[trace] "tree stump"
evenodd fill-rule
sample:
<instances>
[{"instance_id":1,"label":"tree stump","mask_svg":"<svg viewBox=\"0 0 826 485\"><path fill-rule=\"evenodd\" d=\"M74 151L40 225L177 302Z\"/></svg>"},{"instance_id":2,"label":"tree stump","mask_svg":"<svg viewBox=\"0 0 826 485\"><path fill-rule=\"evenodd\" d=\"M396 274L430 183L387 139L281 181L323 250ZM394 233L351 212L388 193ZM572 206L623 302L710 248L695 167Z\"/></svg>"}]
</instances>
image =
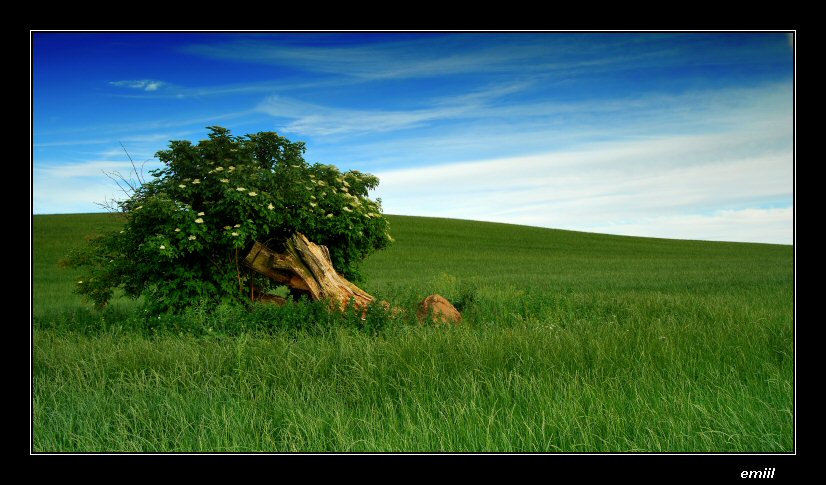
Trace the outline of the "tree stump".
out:
<instances>
[{"instance_id":1,"label":"tree stump","mask_svg":"<svg viewBox=\"0 0 826 485\"><path fill-rule=\"evenodd\" d=\"M311 242L302 233L295 233L285 242L285 252L277 253L256 241L242 263L257 272L279 283L286 285L293 292L304 294L315 300L329 300L341 310L346 309L352 299L356 308L364 309L374 301L373 297L337 273L331 261L328 248Z\"/></svg>"}]
</instances>

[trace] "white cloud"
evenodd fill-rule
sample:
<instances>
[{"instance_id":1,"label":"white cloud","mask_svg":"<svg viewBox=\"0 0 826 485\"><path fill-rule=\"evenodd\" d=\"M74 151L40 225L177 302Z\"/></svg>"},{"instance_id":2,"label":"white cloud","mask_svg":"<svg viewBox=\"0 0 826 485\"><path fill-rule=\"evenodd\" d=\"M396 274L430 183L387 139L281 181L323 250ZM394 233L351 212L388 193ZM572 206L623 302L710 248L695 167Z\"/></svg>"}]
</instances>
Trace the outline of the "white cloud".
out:
<instances>
[{"instance_id":1,"label":"white cloud","mask_svg":"<svg viewBox=\"0 0 826 485\"><path fill-rule=\"evenodd\" d=\"M757 152L750 148L750 138L718 135L698 135L641 141L605 143L586 149L551 152L538 155L376 172L381 181L375 195L382 198L387 213L446 217L514 223L595 232L621 230L628 235L644 228L645 232L635 234L657 237L674 237L673 220L694 221L683 217L716 211L724 215L770 201L780 201L785 205L792 201L793 173L792 152L784 150ZM749 236L759 243L766 234L743 230L747 219L728 217L731 227L712 226L706 215L693 226L686 226L680 235L694 239L719 239L737 241ZM774 235L769 242L792 242L789 230L785 240ZM772 217L787 217L787 213L771 213Z\"/></svg>"},{"instance_id":2,"label":"white cloud","mask_svg":"<svg viewBox=\"0 0 826 485\"><path fill-rule=\"evenodd\" d=\"M71 213L100 212L101 208L98 204L115 199L124 199L125 195L113 180L107 177L104 173L118 173L136 186L138 182L130 162L110 160L98 160L85 162L53 165L39 164L33 168L33 213L43 214L50 213ZM144 170L141 174L142 180L150 179L148 171L161 166L156 160L143 166ZM142 165L137 164L139 171Z\"/></svg>"},{"instance_id":3,"label":"white cloud","mask_svg":"<svg viewBox=\"0 0 826 485\"><path fill-rule=\"evenodd\" d=\"M758 242L778 244L792 244L794 233L794 212L792 207L783 207L779 208L749 208L737 210L723 210L708 214L691 214L643 218L634 222L601 225L590 228L592 232L623 235L646 236L681 239L694 239L743 242Z\"/></svg>"},{"instance_id":4,"label":"white cloud","mask_svg":"<svg viewBox=\"0 0 826 485\"><path fill-rule=\"evenodd\" d=\"M156 91L167 84L165 82L156 80L146 80L129 80L113 81L109 82L110 85L135 89L151 92Z\"/></svg>"}]
</instances>

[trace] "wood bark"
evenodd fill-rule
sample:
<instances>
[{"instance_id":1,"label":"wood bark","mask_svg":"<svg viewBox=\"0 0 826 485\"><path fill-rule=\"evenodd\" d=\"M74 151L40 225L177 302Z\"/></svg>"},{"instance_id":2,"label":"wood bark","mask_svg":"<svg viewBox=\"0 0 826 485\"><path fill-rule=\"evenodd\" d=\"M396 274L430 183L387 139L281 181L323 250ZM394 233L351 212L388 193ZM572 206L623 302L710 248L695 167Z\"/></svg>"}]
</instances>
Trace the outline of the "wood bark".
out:
<instances>
[{"instance_id":1,"label":"wood bark","mask_svg":"<svg viewBox=\"0 0 826 485\"><path fill-rule=\"evenodd\" d=\"M374 301L373 297L337 273L332 264L328 248L311 242L302 234L296 233L286 241L284 252L280 253L273 251L259 242L255 242L252 248L243 260L243 264L257 272L279 283L286 285L293 293L304 294L315 300L329 300L342 310L346 308L352 299L356 308L365 308Z\"/></svg>"}]
</instances>

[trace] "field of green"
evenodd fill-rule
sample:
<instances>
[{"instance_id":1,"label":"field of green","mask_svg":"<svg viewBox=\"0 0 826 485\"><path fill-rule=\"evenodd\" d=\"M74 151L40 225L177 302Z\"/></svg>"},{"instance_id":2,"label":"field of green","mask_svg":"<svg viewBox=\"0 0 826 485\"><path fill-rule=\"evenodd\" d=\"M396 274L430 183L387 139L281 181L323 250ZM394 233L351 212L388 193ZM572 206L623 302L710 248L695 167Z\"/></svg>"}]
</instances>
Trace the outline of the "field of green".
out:
<instances>
[{"instance_id":1,"label":"field of green","mask_svg":"<svg viewBox=\"0 0 826 485\"><path fill-rule=\"evenodd\" d=\"M316 305L289 305L286 309L258 308L248 313L223 308L211 313L197 307L183 316L145 317L137 302L120 298L102 313L93 310L70 291L78 274L57 264L70 247L82 244L87 235L118 224L109 214L33 216L33 451L264 452L486 451L551 452L794 452L794 329L793 250L791 246L634 238L445 219L389 216L395 244L365 261L363 289L406 309L429 294L440 293L460 306L464 319L460 326L420 325L408 318L368 317L376 325L359 327L361 319L326 314Z\"/></svg>"}]
</instances>

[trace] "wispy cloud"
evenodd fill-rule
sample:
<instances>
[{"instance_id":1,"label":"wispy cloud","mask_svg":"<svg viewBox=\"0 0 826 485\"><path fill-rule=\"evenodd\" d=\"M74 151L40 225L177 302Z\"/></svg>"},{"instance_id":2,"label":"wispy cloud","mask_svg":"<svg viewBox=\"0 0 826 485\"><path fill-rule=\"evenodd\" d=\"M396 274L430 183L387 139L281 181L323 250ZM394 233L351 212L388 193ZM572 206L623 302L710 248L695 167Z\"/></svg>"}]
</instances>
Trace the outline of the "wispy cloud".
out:
<instances>
[{"instance_id":1,"label":"wispy cloud","mask_svg":"<svg viewBox=\"0 0 826 485\"><path fill-rule=\"evenodd\" d=\"M213 84L201 86L186 86L178 84L164 84L163 88L150 93L145 92L137 93L128 93L114 94L113 96L124 98L165 100L220 97L240 97L252 94L270 94L293 91L304 91L315 88L334 87L340 87L348 83L339 80L309 81L302 81L288 82L284 80L273 81L221 84Z\"/></svg>"},{"instance_id":2,"label":"wispy cloud","mask_svg":"<svg viewBox=\"0 0 826 485\"><path fill-rule=\"evenodd\" d=\"M256 108L276 118L282 131L315 138L317 144L312 149L324 155L325 137L331 137L330 144L348 135L362 135L361 142L353 141L349 144L336 143L337 154L359 151L361 160L373 153L377 163L404 163L410 156L419 163L437 163L448 158L453 161L477 159L487 151L490 158L507 150L511 155L544 152L564 146L592 143L615 139L651 139L667 134L739 133L745 136L751 133L753 143L765 145L782 139L791 144L792 122L792 94L790 85L771 83L755 87L685 92L671 95L659 94L602 100L557 101L532 97L501 102L510 95L528 93L532 86L525 82L490 87L454 96L419 99L416 109L348 109L310 103L287 97L268 97Z\"/></svg>"},{"instance_id":3,"label":"wispy cloud","mask_svg":"<svg viewBox=\"0 0 826 485\"><path fill-rule=\"evenodd\" d=\"M269 39L241 39L231 42L193 44L184 48L184 52L210 58L245 62L289 65L311 72L340 75L369 80L431 77L473 72L510 70L541 53L542 46L530 46L514 37L504 39L497 45L476 44L474 36L434 36L423 38L396 40L404 36L389 36L386 42L355 45L337 45L332 43L322 46L316 45L324 40L325 36L315 37L316 43L309 37L297 37ZM521 49L512 47L514 43L521 44Z\"/></svg>"},{"instance_id":4,"label":"wispy cloud","mask_svg":"<svg viewBox=\"0 0 826 485\"><path fill-rule=\"evenodd\" d=\"M339 108L306 102L282 96L269 96L257 105L257 109L274 117L287 119L283 126L284 131L304 135L319 136L382 133L415 128L443 120L464 118L481 115L480 109L499 98L525 89L530 83L515 83L511 82L453 96L420 101L421 108L392 110L384 109L355 109Z\"/></svg>"},{"instance_id":5,"label":"wispy cloud","mask_svg":"<svg viewBox=\"0 0 826 485\"><path fill-rule=\"evenodd\" d=\"M109 84L114 86L140 90L150 92L156 91L167 84L166 82L155 80L148 80L130 80L110 81Z\"/></svg>"},{"instance_id":6,"label":"wispy cloud","mask_svg":"<svg viewBox=\"0 0 826 485\"><path fill-rule=\"evenodd\" d=\"M350 134L381 133L412 128L437 120L457 117L468 108L456 106L437 108L392 111L388 110L366 110L333 108L278 96L271 96L258 105L257 109L274 117L288 119L283 125L283 131L304 135L321 136L330 136Z\"/></svg>"},{"instance_id":7,"label":"wispy cloud","mask_svg":"<svg viewBox=\"0 0 826 485\"><path fill-rule=\"evenodd\" d=\"M608 73L613 76L619 72L651 67L665 69L676 64L688 62L698 65L743 63L750 64L765 54L765 47L740 48L735 56L728 50L719 48L719 37L690 34L655 34L641 35L608 33L600 35L572 33L555 33L524 35L492 33L467 33L461 34L434 33L413 35L398 34L304 35L297 36L283 35L227 38L193 43L182 48L183 52L201 57L226 61L287 66L306 72L368 81L429 78L469 74L490 74L530 76L542 75L559 80L569 80L582 74Z\"/></svg>"},{"instance_id":8,"label":"wispy cloud","mask_svg":"<svg viewBox=\"0 0 826 485\"><path fill-rule=\"evenodd\" d=\"M540 155L376 172L382 181L375 195L382 197L388 213L396 213L476 219L599 232L607 229L647 228L643 235L668 237L656 230L657 221L674 221L689 216L708 221L707 211L745 210L770 199L785 207L791 204L793 180L791 152L783 150L767 153L750 152L747 139L733 140L718 134L653 140L606 143L589 149L546 153ZM723 237L699 227L693 229L693 239L753 240L742 227L731 225ZM790 243L791 233L785 232L786 238L775 242Z\"/></svg>"}]
</instances>

